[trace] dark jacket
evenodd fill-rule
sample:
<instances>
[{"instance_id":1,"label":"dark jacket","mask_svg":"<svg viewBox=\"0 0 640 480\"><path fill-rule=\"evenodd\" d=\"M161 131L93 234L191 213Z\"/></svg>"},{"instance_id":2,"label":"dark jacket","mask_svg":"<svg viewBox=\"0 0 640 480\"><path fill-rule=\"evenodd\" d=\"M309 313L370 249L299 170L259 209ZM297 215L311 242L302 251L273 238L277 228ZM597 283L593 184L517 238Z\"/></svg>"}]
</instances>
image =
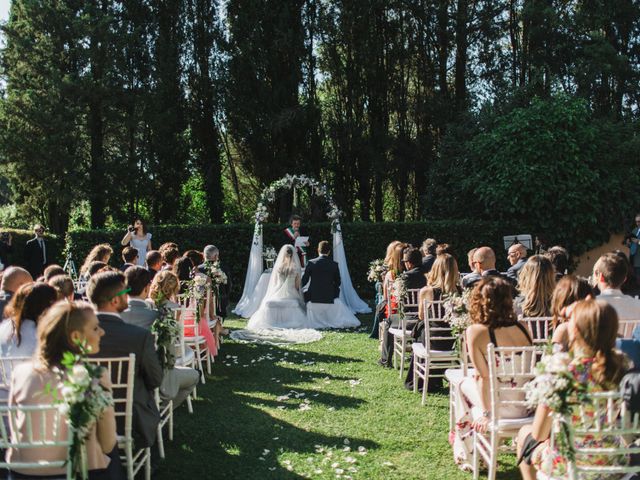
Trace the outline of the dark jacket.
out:
<instances>
[{"instance_id":1,"label":"dark jacket","mask_svg":"<svg viewBox=\"0 0 640 480\"><path fill-rule=\"evenodd\" d=\"M101 327L106 331L101 340L99 353L94 356L98 358L127 356L131 353L135 354L135 372L133 402L133 431L136 448L144 448L152 446L156 442L157 426L161 418L154 399L154 389L160 387L163 377L163 373L154 344L154 339L150 331L143 328L125 323L118 315L99 313L98 317Z\"/></svg>"},{"instance_id":2,"label":"dark jacket","mask_svg":"<svg viewBox=\"0 0 640 480\"><path fill-rule=\"evenodd\" d=\"M26 242L25 247L24 256L25 266L35 280L43 274L45 268L49 263L48 261L52 252L49 251L50 244L44 239L45 251L45 255L44 255L37 238L33 238ZM46 254L46 260L44 257Z\"/></svg>"},{"instance_id":3,"label":"dark jacket","mask_svg":"<svg viewBox=\"0 0 640 480\"><path fill-rule=\"evenodd\" d=\"M216 314L224 318L227 314L229 302L230 293L232 286L231 274L222 262L219 262L220 268L225 274L227 278L227 283L219 286L219 296ZM208 261L196 267L197 271L208 276L209 270Z\"/></svg>"},{"instance_id":4,"label":"dark jacket","mask_svg":"<svg viewBox=\"0 0 640 480\"><path fill-rule=\"evenodd\" d=\"M507 270L506 275L508 277L513 281L517 283L520 270L521 270L527 261L527 259L526 258L522 258L517 261L517 263L513 265Z\"/></svg>"},{"instance_id":5,"label":"dark jacket","mask_svg":"<svg viewBox=\"0 0 640 480\"><path fill-rule=\"evenodd\" d=\"M5 269L10 265L9 261L8 254L12 252L12 245L10 245L4 241L0 240L0 263L2 263Z\"/></svg>"},{"instance_id":6,"label":"dark jacket","mask_svg":"<svg viewBox=\"0 0 640 480\"><path fill-rule=\"evenodd\" d=\"M406 289L419 289L426 286L426 277L423 272L421 267L416 267L404 273L407 279L406 284Z\"/></svg>"},{"instance_id":7,"label":"dark jacket","mask_svg":"<svg viewBox=\"0 0 640 480\"><path fill-rule=\"evenodd\" d=\"M433 255L429 254L424 257L423 257L421 270L424 274L428 274L431 270L436 259L437 258Z\"/></svg>"},{"instance_id":8,"label":"dark jacket","mask_svg":"<svg viewBox=\"0 0 640 480\"><path fill-rule=\"evenodd\" d=\"M306 267L302 280L302 286L306 285L310 280L311 282L308 289L304 295L306 302L331 304L339 295L341 282L338 264L327 256L322 255L310 261Z\"/></svg>"}]
</instances>

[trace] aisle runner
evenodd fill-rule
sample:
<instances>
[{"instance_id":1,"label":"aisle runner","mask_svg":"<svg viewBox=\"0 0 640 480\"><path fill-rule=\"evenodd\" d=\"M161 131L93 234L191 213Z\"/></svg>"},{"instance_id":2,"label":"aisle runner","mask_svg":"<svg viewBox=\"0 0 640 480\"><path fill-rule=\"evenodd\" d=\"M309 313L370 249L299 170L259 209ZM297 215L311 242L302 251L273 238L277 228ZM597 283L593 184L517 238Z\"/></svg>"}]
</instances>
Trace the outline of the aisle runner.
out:
<instances>
[{"instance_id":1,"label":"aisle runner","mask_svg":"<svg viewBox=\"0 0 640 480\"><path fill-rule=\"evenodd\" d=\"M272 329L250 330L243 329L237 330L231 332L230 337L235 340L240 342L264 344L276 345L297 344L305 344L315 342L322 339L323 335L320 331L312 329Z\"/></svg>"}]
</instances>

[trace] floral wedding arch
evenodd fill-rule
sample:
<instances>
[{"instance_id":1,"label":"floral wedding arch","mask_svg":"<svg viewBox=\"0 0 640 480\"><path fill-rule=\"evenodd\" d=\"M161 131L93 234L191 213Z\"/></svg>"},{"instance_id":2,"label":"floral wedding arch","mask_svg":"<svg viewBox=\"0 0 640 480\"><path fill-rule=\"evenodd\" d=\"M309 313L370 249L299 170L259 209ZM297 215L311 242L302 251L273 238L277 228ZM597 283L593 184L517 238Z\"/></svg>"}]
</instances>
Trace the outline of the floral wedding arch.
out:
<instances>
[{"instance_id":1,"label":"floral wedding arch","mask_svg":"<svg viewBox=\"0 0 640 480\"><path fill-rule=\"evenodd\" d=\"M350 278L342 237L340 223L341 212L335 203L327 187L316 179L303 175L288 175L275 181L265 188L259 198L255 214L255 227L249 261L242 296L233 312L246 318L251 316L257 309L261 300L258 286L260 278L264 271L263 252L263 233L262 226L269 218L268 205L275 202L280 192L285 191L293 191L294 197L294 206L297 202L297 190L301 188L310 188L312 196L323 198L328 204L327 218L331 221L333 238L333 257L339 266L341 280L340 299L355 313L367 313L371 311L369 307L356 293Z\"/></svg>"}]
</instances>

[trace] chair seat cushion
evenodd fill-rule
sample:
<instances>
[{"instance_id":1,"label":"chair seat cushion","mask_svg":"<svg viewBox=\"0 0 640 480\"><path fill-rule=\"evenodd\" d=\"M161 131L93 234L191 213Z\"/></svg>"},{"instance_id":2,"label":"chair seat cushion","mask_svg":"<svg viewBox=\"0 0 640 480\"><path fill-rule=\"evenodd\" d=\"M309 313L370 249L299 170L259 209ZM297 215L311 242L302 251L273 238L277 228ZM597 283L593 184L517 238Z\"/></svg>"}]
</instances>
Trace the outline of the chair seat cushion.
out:
<instances>
[{"instance_id":1,"label":"chair seat cushion","mask_svg":"<svg viewBox=\"0 0 640 480\"><path fill-rule=\"evenodd\" d=\"M388 332L394 336L398 336L402 337L403 336L408 337L411 335L411 331L407 330L404 330L396 328L390 328Z\"/></svg>"},{"instance_id":2,"label":"chair seat cushion","mask_svg":"<svg viewBox=\"0 0 640 480\"><path fill-rule=\"evenodd\" d=\"M421 358L426 358L427 354L434 357L445 357L458 358L459 356L456 351L449 351L431 350L427 351L425 345L419 342L413 343L413 350L415 355Z\"/></svg>"}]
</instances>

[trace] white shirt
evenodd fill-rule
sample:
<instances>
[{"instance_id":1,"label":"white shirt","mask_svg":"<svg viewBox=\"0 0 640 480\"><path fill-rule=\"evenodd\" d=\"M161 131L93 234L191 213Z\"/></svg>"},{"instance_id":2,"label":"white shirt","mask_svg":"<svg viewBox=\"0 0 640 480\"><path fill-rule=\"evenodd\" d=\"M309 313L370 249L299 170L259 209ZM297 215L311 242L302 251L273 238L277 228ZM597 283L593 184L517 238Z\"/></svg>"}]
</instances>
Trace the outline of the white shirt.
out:
<instances>
[{"instance_id":1,"label":"white shirt","mask_svg":"<svg viewBox=\"0 0 640 480\"><path fill-rule=\"evenodd\" d=\"M22 321L21 330L21 341L19 346L14 330L14 325L12 320L8 318L0 323L0 359L8 357L30 357L34 354L37 344L36 323L32 320L26 319ZM5 371L6 379L10 380L13 365L9 362L3 362ZM0 387L0 399L6 400L8 397L8 385L7 388Z\"/></svg>"},{"instance_id":2,"label":"white shirt","mask_svg":"<svg viewBox=\"0 0 640 480\"><path fill-rule=\"evenodd\" d=\"M640 320L640 300L624 294L618 289L603 289L597 298L605 301L615 308L615 309L618 314L620 320Z\"/></svg>"}]
</instances>

